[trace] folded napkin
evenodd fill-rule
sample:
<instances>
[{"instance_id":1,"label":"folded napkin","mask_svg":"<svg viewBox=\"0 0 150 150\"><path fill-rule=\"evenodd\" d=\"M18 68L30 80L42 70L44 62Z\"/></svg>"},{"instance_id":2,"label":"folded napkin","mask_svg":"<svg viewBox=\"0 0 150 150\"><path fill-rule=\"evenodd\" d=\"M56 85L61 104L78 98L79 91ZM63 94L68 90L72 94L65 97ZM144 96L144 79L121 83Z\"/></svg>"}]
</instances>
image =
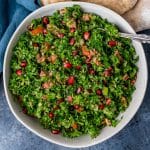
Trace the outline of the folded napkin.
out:
<instances>
[{"instance_id":1,"label":"folded napkin","mask_svg":"<svg viewBox=\"0 0 150 150\"><path fill-rule=\"evenodd\" d=\"M0 6L0 72L2 72L3 68L3 60L5 51L8 43L12 35L17 27L26 16L30 13L36 9L40 6L40 3L38 1L34 0L0 0L0 4L3 4L1 5Z\"/></svg>"}]
</instances>

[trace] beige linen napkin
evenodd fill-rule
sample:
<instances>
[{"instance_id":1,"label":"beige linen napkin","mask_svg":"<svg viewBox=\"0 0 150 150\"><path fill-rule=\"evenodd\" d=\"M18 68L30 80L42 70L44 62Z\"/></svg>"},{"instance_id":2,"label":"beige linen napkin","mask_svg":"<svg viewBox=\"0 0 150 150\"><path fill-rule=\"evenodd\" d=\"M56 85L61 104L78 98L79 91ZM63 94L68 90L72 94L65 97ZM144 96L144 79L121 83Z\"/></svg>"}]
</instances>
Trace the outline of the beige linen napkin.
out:
<instances>
[{"instance_id":1,"label":"beige linen napkin","mask_svg":"<svg viewBox=\"0 0 150 150\"><path fill-rule=\"evenodd\" d=\"M140 31L146 29L150 29L150 0L83 0L81 1L95 3L101 5L102 5L111 9L115 11L124 17L132 26L135 30L136 31ZM60 2L65 1L69 1L67 0L41 0L42 5L46 5L52 3Z\"/></svg>"}]
</instances>

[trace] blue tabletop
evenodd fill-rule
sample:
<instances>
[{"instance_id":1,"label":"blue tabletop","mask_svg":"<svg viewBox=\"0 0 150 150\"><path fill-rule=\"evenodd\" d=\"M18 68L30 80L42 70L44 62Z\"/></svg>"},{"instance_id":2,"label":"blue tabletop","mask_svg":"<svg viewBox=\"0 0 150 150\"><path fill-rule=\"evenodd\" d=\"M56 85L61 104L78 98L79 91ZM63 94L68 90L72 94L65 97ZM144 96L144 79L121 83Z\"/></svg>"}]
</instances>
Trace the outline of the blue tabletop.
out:
<instances>
[{"instance_id":1,"label":"blue tabletop","mask_svg":"<svg viewBox=\"0 0 150 150\"><path fill-rule=\"evenodd\" d=\"M51 143L44 140L32 133L27 129L19 122L16 119L10 111L10 110L6 101L3 85L3 79L1 74L0 79L0 150L71 150L68 148L62 147ZM116 135L108 140L100 144L87 148L83 149L86 150L150 150L150 79L149 81L146 94L143 102L140 108L137 113L127 126ZM146 55L148 64L148 68L150 71L150 45L146 44L145 43L144 48ZM149 30L141 32L141 33L145 33L150 35L150 30Z\"/></svg>"}]
</instances>

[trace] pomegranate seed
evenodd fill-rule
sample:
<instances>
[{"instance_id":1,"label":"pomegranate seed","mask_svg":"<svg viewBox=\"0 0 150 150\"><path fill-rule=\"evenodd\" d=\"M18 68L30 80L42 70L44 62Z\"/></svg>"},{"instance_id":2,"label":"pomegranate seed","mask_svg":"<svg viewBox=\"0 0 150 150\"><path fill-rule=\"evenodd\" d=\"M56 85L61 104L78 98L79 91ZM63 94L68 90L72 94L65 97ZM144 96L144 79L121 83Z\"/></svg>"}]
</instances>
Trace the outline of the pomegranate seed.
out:
<instances>
[{"instance_id":1,"label":"pomegranate seed","mask_svg":"<svg viewBox=\"0 0 150 150\"><path fill-rule=\"evenodd\" d=\"M105 104L101 104L100 106L99 104L99 109L103 110L105 106L103 105Z\"/></svg>"},{"instance_id":2,"label":"pomegranate seed","mask_svg":"<svg viewBox=\"0 0 150 150\"><path fill-rule=\"evenodd\" d=\"M70 104L73 100L72 96L68 96L67 99L67 100Z\"/></svg>"},{"instance_id":3,"label":"pomegranate seed","mask_svg":"<svg viewBox=\"0 0 150 150\"><path fill-rule=\"evenodd\" d=\"M75 41L74 37L73 39L72 37L69 41L69 43L71 46L74 45Z\"/></svg>"},{"instance_id":4,"label":"pomegranate seed","mask_svg":"<svg viewBox=\"0 0 150 150\"><path fill-rule=\"evenodd\" d=\"M44 16L42 19L42 23L45 25L46 25L50 22L49 21L48 17Z\"/></svg>"},{"instance_id":5,"label":"pomegranate seed","mask_svg":"<svg viewBox=\"0 0 150 150\"><path fill-rule=\"evenodd\" d=\"M54 118L54 114L51 112L50 111L49 116L51 119Z\"/></svg>"},{"instance_id":6,"label":"pomegranate seed","mask_svg":"<svg viewBox=\"0 0 150 150\"><path fill-rule=\"evenodd\" d=\"M96 90L96 94L99 95L103 94L102 93L102 91L103 90L100 89Z\"/></svg>"},{"instance_id":7,"label":"pomegranate seed","mask_svg":"<svg viewBox=\"0 0 150 150\"><path fill-rule=\"evenodd\" d=\"M36 43L31 44L34 46L32 47L39 47L39 45L40 44Z\"/></svg>"},{"instance_id":8,"label":"pomegranate seed","mask_svg":"<svg viewBox=\"0 0 150 150\"><path fill-rule=\"evenodd\" d=\"M83 89L81 88L83 87L78 87L76 93L79 94L81 93Z\"/></svg>"},{"instance_id":9,"label":"pomegranate seed","mask_svg":"<svg viewBox=\"0 0 150 150\"><path fill-rule=\"evenodd\" d=\"M107 99L106 100L106 105L110 105L111 101L111 99L109 98Z\"/></svg>"},{"instance_id":10,"label":"pomegranate seed","mask_svg":"<svg viewBox=\"0 0 150 150\"><path fill-rule=\"evenodd\" d=\"M88 40L90 36L90 32L86 31L88 32L84 32L84 39L87 40Z\"/></svg>"},{"instance_id":11,"label":"pomegranate seed","mask_svg":"<svg viewBox=\"0 0 150 150\"><path fill-rule=\"evenodd\" d=\"M57 101L58 106L60 103L64 102L64 99L62 98L58 100Z\"/></svg>"},{"instance_id":12,"label":"pomegranate seed","mask_svg":"<svg viewBox=\"0 0 150 150\"><path fill-rule=\"evenodd\" d=\"M67 81L68 85L73 85L75 81L75 80L74 76L70 76Z\"/></svg>"},{"instance_id":13,"label":"pomegranate seed","mask_svg":"<svg viewBox=\"0 0 150 150\"><path fill-rule=\"evenodd\" d=\"M75 32L75 28L73 27L74 28L70 28L70 32L72 33Z\"/></svg>"},{"instance_id":14,"label":"pomegranate seed","mask_svg":"<svg viewBox=\"0 0 150 150\"><path fill-rule=\"evenodd\" d=\"M113 47L117 45L117 42L113 40L112 40L108 42L108 45L111 47Z\"/></svg>"},{"instance_id":15,"label":"pomegranate seed","mask_svg":"<svg viewBox=\"0 0 150 150\"><path fill-rule=\"evenodd\" d=\"M64 36L64 34L62 33L58 33L58 35L56 35L60 38L63 38Z\"/></svg>"},{"instance_id":16,"label":"pomegranate seed","mask_svg":"<svg viewBox=\"0 0 150 150\"><path fill-rule=\"evenodd\" d=\"M74 56L78 55L78 51L76 50L74 51L72 51L72 55Z\"/></svg>"},{"instance_id":17,"label":"pomegranate seed","mask_svg":"<svg viewBox=\"0 0 150 150\"><path fill-rule=\"evenodd\" d=\"M27 62L26 61L22 61L20 66L25 68L27 66Z\"/></svg>"},{"instance_id":18,"label":"pomegranate seed","mask_svg":"<svg viewBox=\"0 0 150 150\"><path fill-rule=\"evenodd\" d=\"M75 109L79 109L80 106L76 104L75 106L74 104L74 107Z\"/></svg>"},{"instance_id":19,"label":"pomegranate seed","mask_svg":"<svg viewBox=\"0 0 150 150\"><path fill-rule=\"evenodd\" d=\"M16 74L19 76L23 75L22 74L22 70L20 69L18 70L16 70Z\"/></svg>"},{"instance_id":20,"label":"pomegranate seed","mask_svg":"<svg viewBox=\"0 0 150 150\"><path fill-rule=\"evenodd\" d=\"M27 114L27 109L24 107L22 110L23 113L26 114Z\"/></svg>"},{"instance_id":21,"label":"pomegranate seed","mask_svg":"<svg viewBox=\"0 0 150 150\"><path fill-rule=\"evenodd\" d=\"M64 62L64 65L63 63L64 68L71 68L72 66L73 65L69 62Z\"/></svg>"},{"instance_id":22,"label":"pomegranate seed","mask_svg":"<svg viewBox=\"0 0 150 150\"><path fill-rule=\"evenodd\" d=\"M77 70L81 70L81 66L79 65L77 66L76 67Z\"/></svg>"},{"instance_id":23,"label":"pomegranate seed","mask_svg":"<svg viewBox=\"0 0 150 150\"><path fill-rule=\"evenodd\" d=\"M95 73L96 72L92 69L88 69L90 70L88 71L90 75L94 75Z\"/></svg>"},{"instance_id":24,"label":"pomegranate seed","mask_svg":"<svg viewBox=\"0 0 150 150\"><path fill-rule=\"evenodd\" d=\"M44 29L43 32L43 34L47 34L48 33L46 29Z\"/></svg>"},{"instance_id":25,"label":"pomegranate seed","mask_svg":"<svg viewBox=\"0 0 150 150\"><path fill-rule=\"evenodd\" d=\"M59 134L60 132L60 130L52 130L52 132L51 130L52 134Z\"/></svg>"}]
</instances>

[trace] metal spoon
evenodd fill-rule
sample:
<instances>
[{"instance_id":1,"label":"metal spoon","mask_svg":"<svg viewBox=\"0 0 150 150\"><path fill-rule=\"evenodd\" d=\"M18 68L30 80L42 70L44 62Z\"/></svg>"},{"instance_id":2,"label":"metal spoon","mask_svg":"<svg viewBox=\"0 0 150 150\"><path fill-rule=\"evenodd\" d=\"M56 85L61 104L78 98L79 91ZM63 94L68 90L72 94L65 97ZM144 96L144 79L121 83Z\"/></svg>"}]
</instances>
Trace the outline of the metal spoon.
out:
<instances>
[{"instance_id":1,"label":"metal spoon","mask_svg":"<svg viewBox=\"0 0 150 150\"><path fill-rule=\"evenodd\" d=\"M150 35L142 34L138 34L128 33L124 33L120 32L120 36L123 37L133 39L131 40L136 40L142 43L149 43L150 45ZM98 28L101 29L99 30L106 31L106 30L102 28Z\"/></svg>"}]
</instances>

